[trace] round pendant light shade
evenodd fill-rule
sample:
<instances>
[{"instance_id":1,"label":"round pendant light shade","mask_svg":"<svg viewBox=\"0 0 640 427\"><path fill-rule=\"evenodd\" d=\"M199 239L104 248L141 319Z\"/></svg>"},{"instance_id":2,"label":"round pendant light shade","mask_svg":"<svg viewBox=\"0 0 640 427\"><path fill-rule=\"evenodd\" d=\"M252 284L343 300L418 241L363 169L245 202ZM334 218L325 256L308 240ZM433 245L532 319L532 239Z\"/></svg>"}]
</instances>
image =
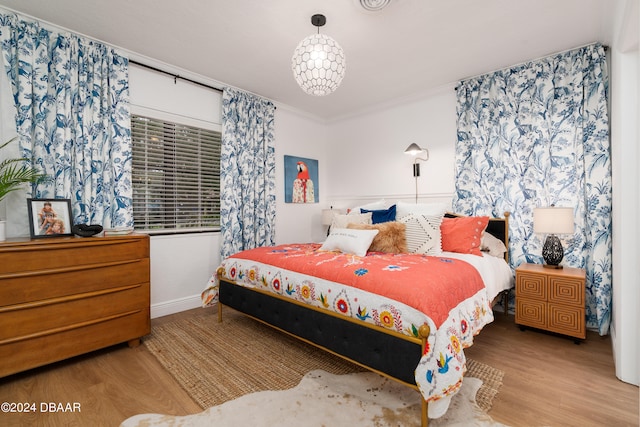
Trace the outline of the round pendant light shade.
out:
<instances>
[{"instance_id":1,"label":"round pendant light shade","mask_svg":"<svg viewBox=\"0 0 640 427\"><path fill-rule=\"evenodd\" d=\"M344 52L340 45L331 37L319 33L308 36L299 43L292 58L292 68L295 80L306 93L315 96L322 96L330 94L338 88L344 76L346 63ZM323 15L314 15L311 22L319 28L326 21Z\"/></svg>"},{"instance_id":2,"label":"round pendant light shade","mask_svg":"<svg viewBox=\"0 0 640 427\"><path fill-rule=\"evenodd\" d=\"M386 7L390 2L392 0L359 0L360 5L366 10L371 11L379 11Z\"/></svg>"}]
</instances>

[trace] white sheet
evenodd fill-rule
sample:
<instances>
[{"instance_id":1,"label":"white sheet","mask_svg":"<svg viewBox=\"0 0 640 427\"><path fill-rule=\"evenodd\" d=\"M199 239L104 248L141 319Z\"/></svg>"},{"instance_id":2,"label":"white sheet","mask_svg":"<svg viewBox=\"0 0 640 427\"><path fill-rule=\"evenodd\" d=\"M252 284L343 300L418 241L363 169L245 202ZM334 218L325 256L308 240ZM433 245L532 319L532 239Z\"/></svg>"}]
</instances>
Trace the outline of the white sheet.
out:
<instances>
[{"instance_id":1,"label":"white sheet","mask_svg":"<svg viewBox=\"0 0 640 427\"><path fill-rule=\"evenodd\" d=\"M465 254L449 252L444 252L439 256L454 258L467 262L476 268L481 276L486 287L490 302L502 291L513 288L515 283L514 274L509 265L501 258L495 257L485 253L481 256L470 254Z\"/></svg>"}]
</instances>

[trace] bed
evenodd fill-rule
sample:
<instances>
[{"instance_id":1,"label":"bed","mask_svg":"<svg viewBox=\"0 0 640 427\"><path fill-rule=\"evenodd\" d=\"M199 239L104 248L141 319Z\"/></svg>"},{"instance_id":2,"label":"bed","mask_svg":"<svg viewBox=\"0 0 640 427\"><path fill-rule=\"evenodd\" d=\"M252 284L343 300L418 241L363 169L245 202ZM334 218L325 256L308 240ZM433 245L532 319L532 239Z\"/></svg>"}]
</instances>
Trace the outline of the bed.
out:
<instances>
[{"instance_id":1,"label":"bed","mask_svg":"<svg viewBox=\"0 0 640 427\"><path fill-rule=\"evenodd\" d=\"M440 218L442 230L446 224L472 223L481 218L487 222L477 222L474 240L482 239L471 253L440 251L436 254L409 252L380 251L374 242L368 246L364 254L334 249L328 242L341 231L350 234L398 226L398 221L335 229L324 243L289 244L243 251L224 260L210 280L202 294L203 306L218 306L218 320L222 321L223 306L231 307L255 319L371 370L417 389L423 395L422 425L426 427L429 418L438 418L446 412L451 398L460 388L466 368L463 349L472 345L474 336L493 319L492 306L501 296L505 297L513 286L513 272L508 264L508 212L503 218L471 217L447 214ZM489 254L494 248L482 248L486 238L502 247ZM442 231L441 240L432 245L442 248L448 235ZM406 240L410 241L409 222L405 220ZM382 237L380 231L372 238Z\"/></svg>"}]
</instances>

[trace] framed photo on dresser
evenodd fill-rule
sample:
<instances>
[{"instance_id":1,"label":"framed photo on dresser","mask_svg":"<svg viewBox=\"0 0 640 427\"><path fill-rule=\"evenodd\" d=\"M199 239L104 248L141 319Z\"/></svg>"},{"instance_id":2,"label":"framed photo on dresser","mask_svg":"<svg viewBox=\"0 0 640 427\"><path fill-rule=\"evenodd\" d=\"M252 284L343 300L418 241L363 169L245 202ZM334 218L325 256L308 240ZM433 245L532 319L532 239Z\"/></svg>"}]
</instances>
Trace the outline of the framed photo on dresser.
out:
<instances>
[{"instance_id":1,"label":"framed photo on dresser","mask_svg":"<svg viewBox=\"0 0 640 427\"><path fill-rule=\"evenodd\" d=\"M30 232L31 238L41 238L67 236L72 236L71 225L71 206L70 199L44 199L28 198L27 201L29 216Z\"/></svg>"}]
</instances>

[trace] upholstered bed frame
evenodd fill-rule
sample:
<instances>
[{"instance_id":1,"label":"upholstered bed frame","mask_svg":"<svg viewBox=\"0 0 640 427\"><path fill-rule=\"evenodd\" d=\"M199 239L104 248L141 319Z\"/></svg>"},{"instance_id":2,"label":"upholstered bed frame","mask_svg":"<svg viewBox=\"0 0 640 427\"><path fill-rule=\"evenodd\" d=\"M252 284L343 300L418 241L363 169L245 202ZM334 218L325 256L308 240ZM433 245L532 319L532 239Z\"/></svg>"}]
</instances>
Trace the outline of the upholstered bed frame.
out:
<instances>
[{"instance_id":1,"label":"upholstered bed frame","mask_svg":"<svg viewBox=\"0 0 640 427\"><path fill-rule=\"evenodd\" d=\"M223 306L228 306L247 315L252 318L368 369L398 381L417 390L414 371L420 360L426 340L429 335L429 327L424 325L420 328L419 339L400 334L375 325L367 324L339 316L334 313L316 308L257 289L252 289L238 286L220 278L218 313L221 322ZM508 211L503 218L491 218L486 231L503 241L508 248ZM423 401L422 414L422 426L428 426L427 403ZM456 217L453 213L447 217Z\"/></svg>"}]
</instances>

